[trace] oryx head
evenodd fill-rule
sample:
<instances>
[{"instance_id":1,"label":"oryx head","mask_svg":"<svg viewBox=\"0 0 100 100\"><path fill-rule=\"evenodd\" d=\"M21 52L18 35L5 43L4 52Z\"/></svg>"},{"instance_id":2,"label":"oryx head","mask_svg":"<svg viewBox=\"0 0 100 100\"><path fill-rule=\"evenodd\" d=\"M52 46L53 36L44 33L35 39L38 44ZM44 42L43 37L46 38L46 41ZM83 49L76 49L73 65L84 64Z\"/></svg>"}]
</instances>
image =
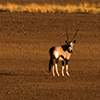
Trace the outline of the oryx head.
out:
<instances>
[{"instance_id":1,"label":"oryx head","mask_svg":"<svg viewBox=\"0 0 100 100\"><path fill-rule=\"evenodd\" d=\"M75 34L72 39L73 40L69 41L68 31L67 27L66 29L67 41L65 41L67 44L69 52L70 51L72 51L73 47L76 42L77 41L73 39L76 37L77 33L79 30L78 28L75 33Z\"/></svg>"}]
</instances>

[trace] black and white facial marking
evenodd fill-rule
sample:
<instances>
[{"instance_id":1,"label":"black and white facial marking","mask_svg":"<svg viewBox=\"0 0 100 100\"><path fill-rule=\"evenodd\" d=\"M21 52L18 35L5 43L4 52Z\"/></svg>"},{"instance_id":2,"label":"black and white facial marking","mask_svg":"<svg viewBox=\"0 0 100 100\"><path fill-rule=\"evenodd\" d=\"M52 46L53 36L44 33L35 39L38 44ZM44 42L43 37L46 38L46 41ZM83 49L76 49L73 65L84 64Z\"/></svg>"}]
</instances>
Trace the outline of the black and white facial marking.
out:
<instances>
[{"instance_id":1,"label":"black and white facial marking","mask_svg":"<svg viewBox=\"0 0 100 100\"><path fill-rule=\"evenodd\" d=\"M75 37L78 31L77 30L74 36L74 37L70 43L68 37L68 33L67 32L67 37L68 41L64 41L67 43L65 45L57 46L50 48L49 52L50 56L49 67L49 71L52 69L53 76L55 76L55 71L57 75L57 76L61 76L60 75L58 71L58 61L62 61L62 68L61 75L64 76L64 69L66 66L66 75L70 76L68 72L68 62L70 59L71 55L73 51L73 47L76 42L76 40L73 41L73 40Z\"/></svg>"},{"instance_id":2,"label":"black and white facial marking","mask_svg":"<svg viewBox=\"0 0 100 100\"><path fill-rule=\"evenodd\" d=\"M74 42L69 42L65 41L66 43L66 45L62 46L62 47L65 52L67 48L68 52L72 52L74 44L75 42L76 44L76 40L72 41Z\"/></svg>"}]
</instances>

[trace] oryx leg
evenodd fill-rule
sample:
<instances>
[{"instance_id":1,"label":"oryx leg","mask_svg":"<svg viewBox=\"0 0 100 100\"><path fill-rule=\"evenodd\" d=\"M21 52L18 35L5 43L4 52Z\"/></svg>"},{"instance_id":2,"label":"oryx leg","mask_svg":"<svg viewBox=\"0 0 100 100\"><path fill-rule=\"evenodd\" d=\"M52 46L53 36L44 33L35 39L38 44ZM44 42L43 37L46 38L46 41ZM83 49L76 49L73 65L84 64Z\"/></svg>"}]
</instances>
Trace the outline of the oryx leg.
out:
<instances>
[{"instance_id":1,"label":"oryx leg","mask_svg":"<svg viewBox=\"0 0 100 100\"><path fill-rule=\"evenodd\" d=\"M70 75L68 71L68 63L66 66L66 76L67 74L70 78Z\"/></svg>"},{"instance_id":2,"label":"oryx leg","mask_svg":"<svg viewBox=\"0 0 100 100\"><path fill-rule=\"evenodd\" d=\"M64 61L62 61L62 70L61 73L63 77L64 75Z\"/></svg>"},{"instance_id":3,"label":"oryx leg","mask_svg":"<svg viewBox=\"0 0 100 100\"><path fill-rule=\"evenodd\" d=\"M54 69L55 66L53 64L52 71L54 77L55 75L55 67Z\"/></svg>"},{"instance_id":4,"label":"oryx leg","mask_svg":"<svg viewBox=\"0 0 100 100\"><path fill-rule=\"evenodd\" d=\"M56 73L59 77L58 66L58 59L56 59L55 67Z\"/></svg>"},{"instance_id":5,"label":"oryx leg","mask_svg":"<svg viewBox=\"0 0 100 100\"><path fill-rule=\"evenodd\" d=\"M70 77L70 75L68 71L68 60L66 58L65 62L66 60L66 75Z\"/></svg>"},{"instance_id":6,"label":"oryx leg","mask_svg":"<svg viewBox=\"0 0 100 100\"><path fill-rule=\"evenodd\" d=\"M53 76L55 76L55 59L53 59L53 63L52 70Z\"/></svg>"},{"instance_id":7,"label":"oryx leg","mask_svg":"<svg viewBox=\"0 0 100 100\"><path fill-rule=\"evenodd\" d=\"M53 76L55 76L55 70L56 72L56 73L59 77L58 67L57 63L58 65L58 59L53 59L53 63L52 70Z\"/></svg>"}]
</instances>

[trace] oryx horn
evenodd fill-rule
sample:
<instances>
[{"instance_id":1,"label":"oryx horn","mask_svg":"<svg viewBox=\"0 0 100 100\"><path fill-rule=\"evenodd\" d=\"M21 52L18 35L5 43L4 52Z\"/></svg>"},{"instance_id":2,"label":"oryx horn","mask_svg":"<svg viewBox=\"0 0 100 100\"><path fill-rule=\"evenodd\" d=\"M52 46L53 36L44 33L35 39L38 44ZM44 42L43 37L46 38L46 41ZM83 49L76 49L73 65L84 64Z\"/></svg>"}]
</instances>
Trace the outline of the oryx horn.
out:
<instances>
[{"instance_id":1,"label":"oryx horn","mask_svg":"<svg viewBox=\"0 0 100 100\"><path fill-rule=\"evenodd\" d=\"M69 41L68 30L68 28L66 28L66 29L67 41Z\"/></svg>"},{"instance_id":2,"label":"oryx horn","mask_svg":"<svg viewBox=\"0 0 100 100\"><path fill-rule=\"evenodd\" d=\"M73 40L76 36L78 31L80 30L78 29L77 29L75 34L73 38L72 37L72 42Z\"/></svg>"}]
</instances>

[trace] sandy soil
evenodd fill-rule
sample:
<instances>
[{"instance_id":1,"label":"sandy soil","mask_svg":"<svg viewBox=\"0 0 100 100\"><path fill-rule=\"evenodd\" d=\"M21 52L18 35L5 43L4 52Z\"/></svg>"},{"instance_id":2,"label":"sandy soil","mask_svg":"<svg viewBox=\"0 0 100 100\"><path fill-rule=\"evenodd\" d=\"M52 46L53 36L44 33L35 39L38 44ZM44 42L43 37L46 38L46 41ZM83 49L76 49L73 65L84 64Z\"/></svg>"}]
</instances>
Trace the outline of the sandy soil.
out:
<instances>
[{"instance_id":1,"label":"sandy soil","mask_svg":"<svg viewBox=\"0 0 100 100\"><path fill-rule=\"evenodd\" d=\"M54 100L58 100L56 99L63 100L99 100L100 98L100 16L99 14L95 15L89 14L45 14L37 13L39 14L31 13L20 13L12 12L14 13L6 12L0 12L0 100ZM74 34L76 29L78 28L80 29L76 37L76 43L74 47L74 51L70 61L69 64L69 72L71 76L72 77L66 77L68 76L62 77L63 76L57 77L58 76L53 77L52 75L53 74L48 72L49 54L49 50L52 46L65 44L66 36L66 26L69 30L69 35L70 39L72 38ZM59 68L59 72L61 70L60 66Z\"/></svg>"}]
</instances>

